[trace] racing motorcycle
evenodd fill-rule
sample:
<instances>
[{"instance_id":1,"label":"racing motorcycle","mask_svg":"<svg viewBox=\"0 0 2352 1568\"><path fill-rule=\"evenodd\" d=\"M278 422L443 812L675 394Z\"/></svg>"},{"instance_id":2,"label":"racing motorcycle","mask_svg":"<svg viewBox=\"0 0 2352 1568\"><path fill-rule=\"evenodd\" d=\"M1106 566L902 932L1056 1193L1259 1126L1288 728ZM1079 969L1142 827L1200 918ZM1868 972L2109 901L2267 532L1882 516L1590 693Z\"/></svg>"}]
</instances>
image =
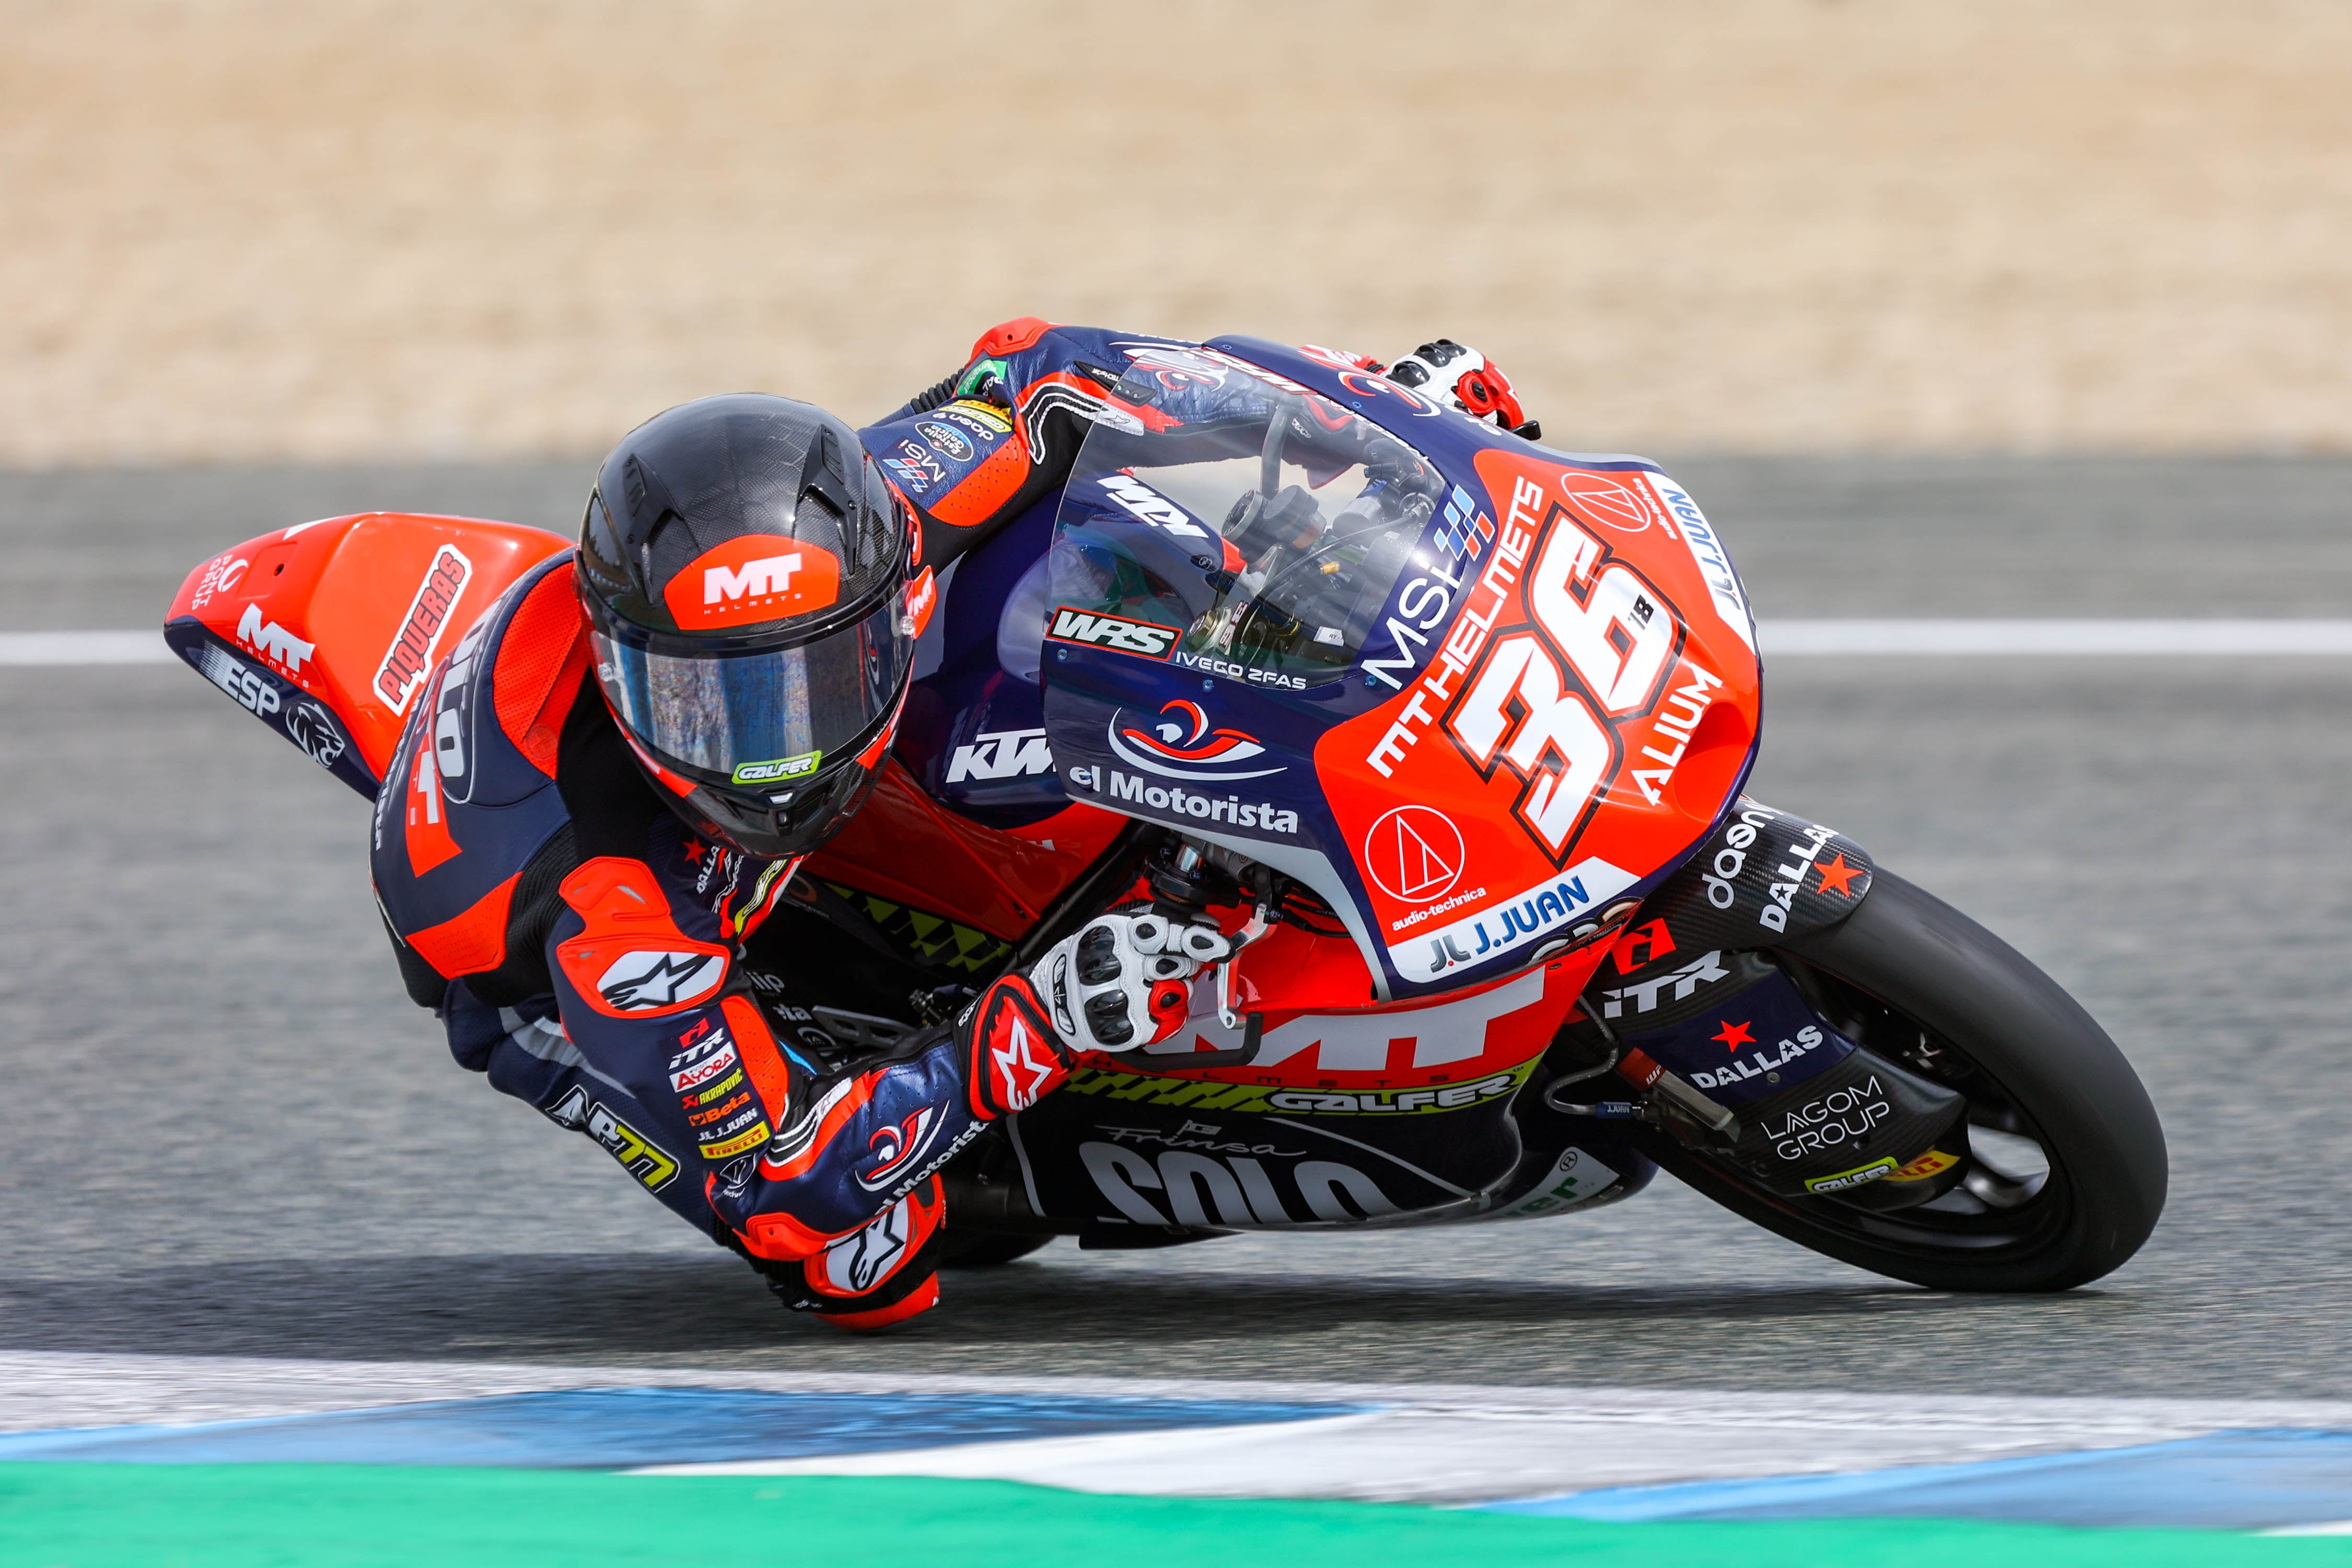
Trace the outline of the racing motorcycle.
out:
<instances>
[{"instance_id":1,"label":"racing motorcycle","mask_svg":"<svg viewBox=\"0 0 2352 1568\"><path fill-rule=\"evenodd\" d=\"M2160 1215L2168 1174L2161 1128L2131 1067L2086 1013L2026 959L1832 828L1742 793L1759 750L1762 677L1749 605L1720 537L1690 494L1645 460L1563 453L1475 421L1330 352L1233 337L1200 348L1133 342L1124 371L1077 389L1092 422L1067 486L944 575L888 763L869 803L798 871L743 954L747 982L808 1050L844 1063L939 1018L1107 909L1148 900L1170 917L1216 921L1236 951L1195 980L1186 1026L1140 1051L1087 1056L1060 1091L992 1127L948 1167L949 1227L963 1263L1005 1262L1064 1234L1092 1248L1165 1247L1245 1230L1360 1229L1549 1218L1631 1198L1662 1168L1733 1212L1817 1252L1931 1289L2062 1289L2104 1276L2135 1253ZM446 649L530 567L570 544L543 531L478 520L379 513L311 522L255 539L197 567L171 606L166 639L202 675L363 795L381 789L408 706Z\"/></svg>"}]
</instances>

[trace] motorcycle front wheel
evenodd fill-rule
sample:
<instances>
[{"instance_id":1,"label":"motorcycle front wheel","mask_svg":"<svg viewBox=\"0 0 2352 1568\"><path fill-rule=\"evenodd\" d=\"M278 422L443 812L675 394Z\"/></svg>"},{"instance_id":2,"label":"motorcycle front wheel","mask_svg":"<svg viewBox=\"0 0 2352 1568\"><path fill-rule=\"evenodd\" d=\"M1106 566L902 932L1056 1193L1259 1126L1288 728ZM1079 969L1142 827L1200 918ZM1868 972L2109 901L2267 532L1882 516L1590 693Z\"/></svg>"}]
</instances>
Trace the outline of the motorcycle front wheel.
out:
<instances>
[{"instance_id":1,"label":"motorcycle front wheel","mask_svg":"<svg viewBox=\"0 0 2352 1568\"><path fill-rule=\"evenodd\" d=\"M1932 1289L1958 1291L2055 1291L2096 1280L2130 1258L2150 1234L2163 1208L2168 1173L2163 1131L2139 1078L2097 1023L2045 973L1982 927L1914 885L1881 869L1854 913L1830 929L1772 952L1828 1024L1872 1052L1964 1094L1969 1101L1970 1166L1960 1183L1928 1205L1893 1212L1870 1212L1828 1196L1782 1197L1765 1191L1734 1163L1654 1131L1644 1148L1661 1166L1715 1202L1800 1245L1861 1268Z\"/></svg>"}]
</instances>

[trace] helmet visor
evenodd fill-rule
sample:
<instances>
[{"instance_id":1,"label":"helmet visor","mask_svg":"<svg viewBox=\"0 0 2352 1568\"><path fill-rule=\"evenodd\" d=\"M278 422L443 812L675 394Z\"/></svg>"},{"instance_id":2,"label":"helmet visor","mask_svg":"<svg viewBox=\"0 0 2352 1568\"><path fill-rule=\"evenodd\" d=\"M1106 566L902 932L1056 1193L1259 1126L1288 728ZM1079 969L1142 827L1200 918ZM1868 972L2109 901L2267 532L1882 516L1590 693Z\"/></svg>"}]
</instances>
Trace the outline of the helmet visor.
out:
<instances>
[{"instance_id":1,"label":"helmet visor","mask_svg":"<svg viewBox=\"0 0 2352 1568\"><path fill-rule=\"evenodd\" d=\"M913 640L901 629L899 596L891 594L865 619L795 647L763 651L679 657L633 647L598 629L593 631L599 682L616 716L639 743L669 763L739 787L792 789L876 724L894 704L907 670Z\"/></svg>"}]
</instances>

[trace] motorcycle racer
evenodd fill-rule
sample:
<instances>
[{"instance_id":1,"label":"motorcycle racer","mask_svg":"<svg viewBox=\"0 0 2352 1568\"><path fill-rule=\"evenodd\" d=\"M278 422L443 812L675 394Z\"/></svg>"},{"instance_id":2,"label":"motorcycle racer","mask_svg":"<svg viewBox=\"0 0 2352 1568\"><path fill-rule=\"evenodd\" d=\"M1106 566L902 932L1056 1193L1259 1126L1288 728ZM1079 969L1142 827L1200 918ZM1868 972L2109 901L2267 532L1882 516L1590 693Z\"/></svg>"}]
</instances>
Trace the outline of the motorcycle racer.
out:
<instances>
[{"instance_id":1,"label":"motorcycle racer","mask_svg":"<svg viewBox=\"0 0 2352 1568\"><path fill-rule=\"evenodd\" d=\"M862 432L806 404L751 394L705 398L660 414L628 435L599 468L577 548L534 567L463 637L415 704L377 801L373 862L376 892L411 997L439 1014L458 1062L602 1146L657 1199L757 1267L784 1303L845 1328L881 1328L933 1304L943 1215L939 1168L988 1121L1024 1109L1063 1081L1076 1052L1133 1049L1182 1024L1190 976L1224 954L1224 938L1141 912L1098 916L1024 973L1001 977L952 1018L848 1062L797 1032L752 983L741 953L803 860L856 812L878 779L909 685L914 641L939 598L938 574L1060 488L1092 423L1137 417L1113 393L1154 340L1025 320L992 329L957 372ZM1438 339L1386 371L1401 384L1446 390L1457 408L1531 435L1507 378L1474 352Z\"/></svg>"}]
</instances>

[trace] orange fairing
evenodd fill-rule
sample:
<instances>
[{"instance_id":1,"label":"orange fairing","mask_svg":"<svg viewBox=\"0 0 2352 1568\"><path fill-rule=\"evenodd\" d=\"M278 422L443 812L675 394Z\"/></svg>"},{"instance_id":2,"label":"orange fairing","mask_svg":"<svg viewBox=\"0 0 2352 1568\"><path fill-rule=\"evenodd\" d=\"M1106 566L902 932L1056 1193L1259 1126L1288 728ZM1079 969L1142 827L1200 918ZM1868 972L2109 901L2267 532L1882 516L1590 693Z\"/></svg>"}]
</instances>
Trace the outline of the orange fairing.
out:
<instances>
[{"instance_id":1,"label":"orange fairing","mask_svg":"<svg viewBox=\"0 0 2352 1568\"><path fill-rule=\"evenodd\" d=\"M1054 848L987 827L945 811L929 798L894 756L886 760L875 791L838 833L809 858L804 871L811 877L836 880L920 909L955 912L954 918L1008 941L1019 941L1087 861L1070 852L1076 847L1098 854L1123 820L1094 807L1074 807L1050 819L1058 826Z\"/></svg>"},{"instance_id":2,"label":"orange fairing","mask_svg":"<svg viewBox=\"0 0 2352 1568\"><path fill-rule=\"evenodd\" d=\"M1369 889L1376 939L1408 985L1443 985L1449 971L1536 956L1534 932L1563 930L1543 899L1573 881L1580 889L1556 900L1605 921L1623 893L1696 843L1732 794L1753 748L1759 709L1759 671L1746 605L1704 520L1673 483L1645 469L1592 469L1505 447L1481 452L1477 473L1503 515L1475 519L1484 547L1469 560L1443 615L1421 628L1423 653L1390 701L1326 732L1316 748L1317 769Z\"/></svg>"},{"instance_id":3,"label":"orange fairing","mask_svg":"<svg viewBox=\"0 0 2352 1568\"><path fill-rule=\"evenodd\" d=\"M193 616L222 642L320 700L343 721L369 773L383 779L404 722L441 657L509 585L570 542L540 529L476 519L377 512L325 520L270 532L216 555L192 572L174 598L166 620Z\"/></svg>"},{"instance_id":4,"label":"orange fairing","mask_svg":"<svg viewBox=\"0 0 2352 1568\"><path fill-rule=\"evenodd\" d=\"M1240 1011L1263 1015L1259 1056L1247 1066L1199 1069L1206 1079L1312 1089L1435 1089L1478 1081L1516 1068L1545 1052L1609 947L1606 931L1535 968L1401 1005L1370 1006L1370 973L1346 938L1307 936L1286 925L1248 949L1241 961ZM1185 1055L1238 1047L1243 1035L1222 1026L1214 1005L1214 971L1194 983L1192 1012L1185 1026L1168 1040L1124 1056L1089 1055L1086 1065L1129 1073L1156 1074L1183 1070Z\"/></svg>"}]
</instances>

